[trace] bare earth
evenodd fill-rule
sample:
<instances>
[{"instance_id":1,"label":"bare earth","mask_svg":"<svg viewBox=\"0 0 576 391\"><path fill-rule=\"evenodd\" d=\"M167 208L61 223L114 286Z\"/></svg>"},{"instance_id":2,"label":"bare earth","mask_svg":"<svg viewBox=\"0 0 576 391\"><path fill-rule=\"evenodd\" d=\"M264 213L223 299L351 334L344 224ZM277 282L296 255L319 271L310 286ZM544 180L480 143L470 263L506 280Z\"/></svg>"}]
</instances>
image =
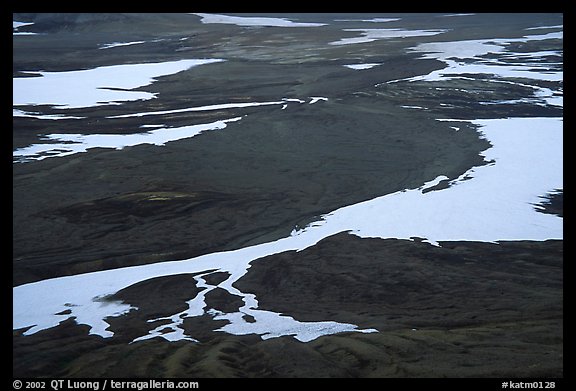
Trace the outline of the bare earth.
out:
<instances>
[{"instance_id":1,"label":"bare earth","mask_svg":"<svg viewBox=\"0 0 576 391\"><path fill-rule=\"evenodd\" d=\"M464 100L455 90L412 87L400 90L393 84L374 87L387 81L422 75L445 66L440 61L419 59L404 49L417 43L419 37L346 46L326 45L343 37L342 27L354 28L354 23L314 30L286 28L244 28L232 25L201 24L196 16L163 14L44 15L35 19L46 35L14 37L14 77L33 70L62 71L129 62L167 61L184 58L226 58L224 62L206 65L163 78L142 89L158 94L156 99L75 110L84 119L51 121L19 117L13 120L13 149L37 143L41 135L53 133L127 134L142 131L137 118L109 119L115 115L217 104L329 97L328 101L279 107L256 107L173 114L149 121L179 126L244 116L235 126L160 146L141 145L120 150L97 148L81 154L13 165L13 286L62 276L186 258L273 241L335 209L419 185L441 174L453 179L485 161L479 154L490 146L470 124L461 123L458 133L436 118L485 118L513 116L562 116L558 106L511 105L489 107L478 104L480 100L517 99L527 92L508 83L489 91L481 81L464 80L453 86L475 91L477 98ZM13 377L452 377L559 378L563 376L563 241L443 242L439 248L418 240L364 239L342 232L300 252L286 252L253 261L248 273L235 284L241 291L256 294L261 309L283 313L301 321L336 321L376 329L376 333L340 333L304 343L288 336L264 340L256 335L237 336L215 331L226 323L206 316L185 319L184 325L200 342L169 342L161 338L129 343L161 323L150 324L145 320L178 313L200 290L191 274L149 279L122 290L114 296L140 309L109 320L112 339L88 334L89 327L70 321L26 337L23 329L13 331ZM515 16L479 16L476 24L467 25L456 18L406 17L406 28L443 28L454 22L445 39L473 39L487 35L514 36L540 16L523 14ZM243 305L239 297L217 288L205 297L208 307L230 312ZM104 50L95 49L103 43L160 39L164 41ZM562 192L543 205L543 212L563 215ZM341 65L374 61L385 65L357 72ZM557 25L556 16L544 15L541 24ZM426 105L431 110L407 110L401 105ZM60 114L62 110L44 107L45 112ZM212 279L226 278L215 272Z\"/></svg>"}]
</instances>

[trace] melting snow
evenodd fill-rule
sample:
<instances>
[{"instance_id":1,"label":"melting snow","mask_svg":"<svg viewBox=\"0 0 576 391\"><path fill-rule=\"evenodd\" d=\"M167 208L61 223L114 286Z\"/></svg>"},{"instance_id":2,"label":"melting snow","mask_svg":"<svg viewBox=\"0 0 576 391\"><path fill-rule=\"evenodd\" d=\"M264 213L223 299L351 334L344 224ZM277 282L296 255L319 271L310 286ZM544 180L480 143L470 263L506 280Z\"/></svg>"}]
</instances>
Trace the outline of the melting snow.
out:
<instances>
[{"instance_id":1,"label":"melting snow","mask_svg":"<svg viewBox=\"0 0 576 391\"><path fill-rule=\"evenodd\" d=\"M36 72L40 77L13 78L13 105L48 105L59 106L63 108L74 108L89 107L116 102L153 98L154 94L142 91L131 91L134 89L148 85L153 82L155 78L173 74L183 71L195 66L224 61L220 59L193 59L156 63L134 64L107 66L92 69L60 72L50 72L40 71Z\"/></svg>"}]
</instances>

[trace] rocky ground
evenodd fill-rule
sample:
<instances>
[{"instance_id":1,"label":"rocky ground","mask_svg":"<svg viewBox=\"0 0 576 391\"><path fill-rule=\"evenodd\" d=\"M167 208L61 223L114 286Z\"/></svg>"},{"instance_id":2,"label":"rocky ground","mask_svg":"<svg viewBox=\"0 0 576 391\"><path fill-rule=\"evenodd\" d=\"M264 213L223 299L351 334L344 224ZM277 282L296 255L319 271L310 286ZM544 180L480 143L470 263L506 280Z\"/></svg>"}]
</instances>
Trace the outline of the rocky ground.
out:
<instances>
[{"instance_id":1,"label":"rocky ground","mask_svg":"<svg viewBox=\"0 0 576 391\"><path fill-rule=\"evenodd\" d=\"M378 333L345 333L321 337L305 344L289 336L266 340L254 335L236 336L214 331L226 323L207 316L186 319L184 325L200 342L168 342L160 338L129 344L135 337L145 334L150 327L143 319L166 316L184 309L183 301L197 292L192 275L180 275L149 280L119 292L117 297L140 308L122 317L109 319L116 336L110 339L87 335L87 328L69 321L58 327L27 336L14 332L14 376L151 377L505 377L563 377L563 248L562 241L481 243L477 242L445 242L438 248L425 243L400 240L366 239L343 233L328 238L305 251L284 253L254 261L249 273L235 285L243 291L257 294L261 309L276 311L303 321L321 321L327 319L357 324L361 328L376 328ZM242 301L223 290L215 290L206 297L207 306L224 311L238 310Z\"/></svg>"},{"instance_id":2,"label":"rocky ground","mask_svg":"<svg viewBox=\"0 0 576 391\"><path fill-rule=\"evenodd\" d=\"M51 121L18 117L13 120L14 149L39 142L40 135L54 133L126 134L139 131L140 121L106 118L114 115L215 104L327 97L329 101L280 107L258 107L173 114L149 121L179 126L244 116L234 127L159 146L144 145L118 150L99 148L75 155L13 165L13 286L55 277L186 258L275 240L337 208L408 188L415 188L441 174L453 180L471 167L486 163L479 154L490 146L470 124L462 123L458 132L439 120L440 106L427 111L407 110L400 106L449 102L451 118L487 118L488 109L449 91L431 93L432 88L400 90L379 83L425 74L444 66L438 61L420 59L404 50L419 39L376 41L368 46L327 46L342 37L342 26L317 30L282 28L261 29L199 23L197 17L186 15L22 15L22 21L35 20L45 36L14 36L14 77L31 70L65 71L129 62L166 61L183 58L226 58L225 62L207 65L166 77L142 89L159 94L153 100L72 110L84 119ZM255 335L239 336L214 331L226 324L207 315L185 319L184 325L200 342L169 342L159 338L129 344L151 327L145 320L175 313L200 290L191 275L177 275L144 281L118 292L115 297L140 309L110 320L113 339L88 334L88 327L69 320L56 327L25 337L22 330L13 331L13 377L563 377L563 242L444 242L439 248L417 240L364 239L342 232L300 252L287 252L257 260L236 286L257 296L261 308L286 314L302 321L333 320L379 330L375 333L340 333L303 343L289 336L264 340ZM457 20L446 39L476 39L487 34L514 35L514 29L532 25L529 15L522 15L505 25L487 17L459 32ZM453 87L477 89L482 99L513 99L525 93L520 87L489 90L478 80ZM559 116L559 107L510 106L491 110L490 115ZM209 307L229 312L241 307L240 299L218 288L205 297ZM98 44L139 39L160 41L103 54ZM406 28L440 28L447 23L425 16L412 18ZM562 191L542 204L543 212L563 215ZM380 62L387 65L359 72L341 66L357 62ZM43 114L63 113L61 108L42 107ZM120 27L131 24L130 33Z\"/></svg>"}]
</instances>

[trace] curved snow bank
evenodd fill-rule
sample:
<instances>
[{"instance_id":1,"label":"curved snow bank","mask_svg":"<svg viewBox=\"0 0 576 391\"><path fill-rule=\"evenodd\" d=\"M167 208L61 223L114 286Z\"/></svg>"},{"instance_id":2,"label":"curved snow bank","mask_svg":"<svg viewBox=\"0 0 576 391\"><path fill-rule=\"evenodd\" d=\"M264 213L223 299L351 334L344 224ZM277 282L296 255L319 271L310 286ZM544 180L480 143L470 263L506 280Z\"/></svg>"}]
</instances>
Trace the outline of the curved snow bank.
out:
<instances>
[{"instance_id":1,"label":"curved snow bank","mask_svg":"<svg viewBox=\"0 0 576 391\"><path fill-rule=\"evenodd\" d=\"M158 77L174 74L188 69L194 66L224 61L220 59L187 59L160 63L128 64L98 67L93 69L58 72L36 72L40 77L13 78L13 105L47 105L60 106L60 108L78 108L89 107L118 102L153 98L154 94L142 91L130 91L130 90L151 84Z\"/></svg>"}]
</instances>

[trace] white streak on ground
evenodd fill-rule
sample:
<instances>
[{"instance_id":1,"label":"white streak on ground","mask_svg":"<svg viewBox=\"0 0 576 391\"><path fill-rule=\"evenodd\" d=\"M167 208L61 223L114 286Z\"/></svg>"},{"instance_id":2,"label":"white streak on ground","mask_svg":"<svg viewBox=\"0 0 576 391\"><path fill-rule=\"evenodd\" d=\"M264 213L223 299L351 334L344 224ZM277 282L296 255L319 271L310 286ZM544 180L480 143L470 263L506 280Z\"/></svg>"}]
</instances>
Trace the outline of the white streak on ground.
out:
<instances>
[{"instance_id":1,"label":"white streak on ground","mask_svg":"<svg viewBox=\"0 0 576 391\"><path fill-rule=\"evenodd\" d=\"M146 41L134 41L130 42L115 42L107 44L104 44L97 49L112 49L110 48L129 46L136 45L144 43L146 43Z\"/></svg>"},{"instance_id":2,"label":"white streak on ground","mask_svg":"<svg viewBox=\"0 0 576 391\"><path fill-rule=\"evenodd\" d=\"M34 22L25 22L13 21L13 35L38 35L37 33L31 32L21 32L17 30L21 27L29 26L34 24Z\"/></svg>"},{"instance_id":3,"label":"white streak on ground","mask_svg":"<svg viewBox=\"0 0 576 391\"><path fill-rule=\"evenodd\" d=\"M285 98L280 101L256 102L249 102L229 103L219 104L200 106L178 109L160 111L144 112L120 115L106 117L111 119L120 118L125 118L140 117L158 115L175 114L180 113L191 112L208 111L229 109L236 108L241 108L261 106L272 105L283 105L287 102L297 101L303 103L297 99L287 99Z\"/></svg>"},{"instance_id":4,"label":"white streak on ground","mask_svg":"<svg viewBox=\"0 0 576 391\"><path fill-rule=\"evenodd\" d=\"M328 43L331 45L344 45L366 43L375 41L381 39L401 38L425 36L430 36L440 34L448 30L415 30L393 29L345 29L342 31L351 32L360 32L360 37L345 38Z\"/></svg>"},{"instance_id":5,"label":"white streak on ground","mask_svg":"<svg viewBox=\"0 0 576 391\"><path fill-rule=\"evenodd\" d=\"M280 240L226 252L214 253L186 260L129 267L41 281L13 288L13 329L33 326L26 335L51 327L68 318L74 317L78 323L91 326L90 333L108 337L112 336L105 318L123 314L132 309L128 304L105 302L93 299L105 297L131 285L151 278L217 269L229 273L231 277L217 286L243 298L245 305L237 312L215 315L214 319L225 319L232 322L219 330L235 334L258 334L264 338L291 335L302 341L309 341L322 335L345 331L374 332L374 329L360 330L351 324L332 322L300 322L292 318L268 311L258 310L255 296L241 292L231 285L247 272L251 262L262 257L286 251L300 251L331 235L347 231L362 237L404 238L421 237L436 245L441 241L458 240L478 240L490 242L501 240L540 240L563 237L562 219L557 216L536 212L531 204L540 202L539 196L553 189L562 189L562 120L557 118L517 118L508 119L472 121L482 127L482 134L494 145L483 153L486 159L494 160L494 164L473 168L451 182L452 186L446 189L424 192L448 177L439 176L416 189L408 189L342 208L323 216L321 220ZM169 316L172 325L153 330L141 339L159 336L171 340L194 337L184 335L178 325L183 316L198 316L199 312L209 314L202 296L189 300L190 311ZM247 314L254 318L255 322L248 322L242 317ZM70 314L54 315L68 309ZM170 327L172 332L160 333Z\"/></svg>"},{"instance_id":6,"label":"white streak on ground","mask_svg":"<svg viewBox=\"0 0 576 391\"><path fill-rule=\"evenodd\" d=\"M35 22L23 22L13 21L13 29L18 29L20 27L31 25L35 24L33 23Z\"/></svg>"},{"instance_id":7,"label":"white streak on ground","mask_svg":"<svg viewBox=\"0 0 576 391\"><path fill-rule=\"evenodd\" d=\"M551 71L546 68L551 64L546 63L542 64L531 62L524 64L518 61L514 63L504 62L497 59L488 59L483 57L490 54L499 55L507 59L527 57L538 58L554 55L561 55L556 51L546 51L523 53L507 52L506 45L516 42L525 42L552 39L562 39L563 32L553 32L548 34L538 35L530 35L520 38L472 40L423 43L415 46L409 51L423 53L422 58L439 60L446 63L447 67L427 74L405 79L396 80L391 82L406 81L438 81L453 78L462 78L461 74L487 74L502 78L525 78L537 80L558 81L563 80L563 71ZM468 62L458 61L460 59Z\"/></svg>"},{"instance_id":8,"label":"white streak on ground","mask_svg":"<svg viewBox=\"0 0 576 391\"><path fill-rule=\"evenodd\" d=\"M82 119L86 117L71 116L62 114L42 114L35 112L31 112L17 109L13 109L13 117L32 118L44 120L51 120L74 119Z\"/></svg>"},{"instance_id":9,"label":"white streak on ground","mask_svg":"<svg viewBox=\"0 0 576 391\"><path fill-rule=\"evenodd\" d=\"M526 28L526 30L530 30L545 29L559 29L557 28L563 29L563 24L561 25L543 26L536 27Z\"/></svg>"},{"instance_id":10,"label":"white streak on ground","mask_svg":"<svg viewBox=\"0 0 576 391\"><path fill-rule=\"evenodd\" d=\"M370 19L336 19L333 21L338 22L361 22L380 23L385 23L397 21L401 20L401 18L374 18Z\"/></svg>"},{"instance_id":11,"label":"white streak on ground","mask_svg":"<svg viewBox=\"0 0 576 391\"><path fill-rule=\"evenodd\" d=\"M77 323L90 325L90 333L109 338L112 334L105 319L135 309L126 304L105 302L101 299L138 282L157 277L213 270L228 272L231 277L212 287L199 275L195 280L207 291L218 287L241 297L245 304L238 311L226 314L207 307L203 294L190 299L188 311L167 317L171 322L135 340L161 336L167 340L194 339L185 335L180 325L183 317L204 314L231 322L218 330L240 335L255 333L265 339L289 334L302 341L309 341L320 336L345 331L376 332L372 329L362 330L351 324L332 322L301 322L281 314L259 310L255 295L239 292L232 284L246 274L252 262L263 257L285 251L300 251L333 234L347 232L363 237L406 238L421 237L438 246L442 241L471 240L494 242L501 240L539 240L563 238L563 220L557 216L536 212L533 205L541 201L541 196L553 190L563 188L562 118L507 118L453 122L470 122L481 127L479 133L493 145L482 153L489 165L473 168L450 182L450 188L432 189L435 185L450 178L440 175L416 189L408 189L335 210L303 229L294 230L289 237L232 251L209 254L191 259L130 267L45 280L13 288L13 329L29 328L26 335L54 326L69 318L75 318ZM486 40L479 45L473 44L472 56L478 56L478 50L500 50ZM538 72L530 71L531 78L538 80ZM244 315L250 315L256 321L246 322ZM55 315L68 309L71 313Z\"/></svg>"},{"instance_id":12,"label":"white streak on ground","mask_svg":"<svg viewBox=\"0 0 576 391\"><path fill-rule=\"evenodd\" d=\"M255 27L317 27L324 26L327 24L321 23L312 23L294 22L288 19L284 18L260 17L256 17L234 16L217 14L195 13L193 15L201 17L201 22L207 24L215 23L216 24L232 24L240 26Z\"/></svg>"},{"instance_id":13,"label":"white streak on ground","mask_svg":"<svg viewBox=\"0 0 576 391\"><path fill-rule=\"evenodd\" d=\"M196 136L205 131L223 129L231 122L239 121L242 117L237 117L228 119L216 121L210 123L171 128L164 127L141 133L125 134L52 134L45 136L44 140L52 141L48 143L40 143L17 149L12 152L17 161L22 162L37 160L42 160L49 157L61 157L84 152L92 148L109 148L119 150L129 147L146 144L162 146L169 142L176 141Z\"/></svg>"},{"instance_id":14,"label":"white streak on ground","mask_svg":"<svg viewBox=\"0 0 576 391\"><path fill-rule=\"evenodd\" d=\"M472 13L458 13L456 14L450 14L440 15L440 17L453 17L468 16L472 16L476 14Z\"/></svg>"},{"instance_id":15,"label":"white streak on ground","mask_svg":"<svg viewBox=\"0 0 576 391\"><path fill-rule=\"evenodd\" d=\"M542 240L563 238L563 220L557 216L536 212L532 205L541 202L539 197L554 189L563 189L563 147L562 118L508 118L500 119L469 121L482 127L480 132L493 146L484 152L485 159L495 163L470 169L452 182L450 188L422 193L422 189L406 190L342 208L323 217L325 236L336 232L349 231L361 237L399 238L408 239L417 235L436 245L441 241L464 240L476 240L490 242L501 240ZM321 228L316 226L304 230L317 231Z\"/></svg>"},{"instance_id":16,"label":"white streak on ground","mask_svg":"<svg viewBox=\"0 0 576 391\"><path fill-rule=\"evenodd\" d=\"M363 70L372 68L376 66L381 65L380 63L363 63L359 64L354 64L342 65L345 67L356 70Z\"/></svg>"},{"instance_id":17,"label":"white streak on ground","mask_svg":"<svg viewBox=\"0 0 576 391\"><path fill-rule=\"evenodd\" d=\"M91 107L106 104L152 98L156 95L143 91L132 91L133 89L149 85L158 77L174 74L196 66L224 61L220 59L190 59L158 63L130 64L106 66L85 70L54 72L36 71L42 77L35 77L13 78L13 106L24 105L51 105L63 108L76 108Z\"/></svg>"},{"instance_id":18,"label":"white streak on ground","mask_svg":"<svg viewBox=\"0 0 576 391\"><path fill-rule=\"evenodd\" d=\"M277 241L226 252L214 253L182 261L165 262L103 271L45 280L20 286L13 288L13 328L18 329L33 326L24 333L29 335L44 329L52 327L69 318L74 318L78 324L90 325L90 333L104 337L110 337L114 334L106 328L110 325L104 320L108 317L120 316L135 308L119 302L107 302L102 299L138 282L157 277L186 273L193 273L216 269L229 273L231 277L217 285L233 294L241 295L246 305L238 312L218 315L233 321L232 325L226 326L221 330L238 334L263 333L263 338L284 335L294 335L301 340L309 341L327 332L351 331L374 332L373 329L359 330L353 325L330 322L298 322L292 318L271 312L256 309L257 302L254 295L243 293L232 287L233 283L243 276L248 270L251 261L262 257L280 252L307 248L317 241L312 234L281 239ZM165 325L138 339L145 339L158 336L171 340L183 335L181 328L177 327L182 318L183 312L166 317L172 321L172 332L160 334L160 330L171 326ZM204 291L188 302L190 307L185 316L196 316L209 312L205 307ZM247 322L243 317L244 313L254 317L255 322ZM70 309L70 314L54 315Z\"/></svg>"},{"instance_id":19,"label":"white streak on ground","mask_svg":"<svg viewBox=\"0 0 576 391\"><path fill-rule=\"evenodd\" d=\"M82 153L94 148L110 148L118 150L133 146L147 144L161 146L168 142L181 140L195 136L206 130L224 129L227 123L240 120L242 116L205 124L201 124L172 128L161 125L140 125L140 128L154 128L154 130L140 133L126 134L47 134L40 139L49 142L38 143L17 149L12 153L16 163L22 163L54 157L62 157L78 153ZM288 103L295 103L302 104L307 102L296 98L284 98L278 101L233 103L210 105L171 110L127 114L107 117L111 119L173 114L178 113L217 110L275 105L282 105L282 109L287 108ZM13 108L13 115L20 117L31 117L39 119L81 119L82 117L65 116L60 114L44 115L26 112ZM309 105L320 101L328 101L327 97L310 97Z\"/></svg>"},{"instance_id":20,"label":"white streak on ground","mask_svg":"<svg viewBox=\"0 0 576 391\"><path fill-rule=\"evenodd\" d=\"M319 101L328 101L328 98L324 97L310 97L311 99L309 103L310 104L314 104L318 102Z\"/></svg>"}]
</instances>

